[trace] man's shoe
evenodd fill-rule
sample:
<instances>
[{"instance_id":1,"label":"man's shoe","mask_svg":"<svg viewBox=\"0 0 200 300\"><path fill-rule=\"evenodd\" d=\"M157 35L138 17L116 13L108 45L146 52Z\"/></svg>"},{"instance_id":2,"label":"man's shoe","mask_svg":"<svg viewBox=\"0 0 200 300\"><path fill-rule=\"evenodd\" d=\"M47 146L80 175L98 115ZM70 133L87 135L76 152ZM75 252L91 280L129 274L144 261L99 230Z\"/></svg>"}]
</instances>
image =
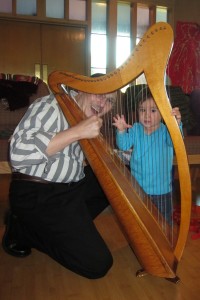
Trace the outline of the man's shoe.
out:
<instances>
[{"instance_id":1,"label":"man's shoe","mask_svg":"<svg viewBox=\"0 0 200 300\"><path fill-rule=\"evenodd\" d=\"M5 232L2 239L2 246L5 252L13 256L18 257L25 257L31 254L31 248L30 248L26 246L22 246L17 239L17 232L16 232L19 225L17 219L17 217L13 215L9 212L6 218L6 227Z\"/></svg>"}]
</instances>

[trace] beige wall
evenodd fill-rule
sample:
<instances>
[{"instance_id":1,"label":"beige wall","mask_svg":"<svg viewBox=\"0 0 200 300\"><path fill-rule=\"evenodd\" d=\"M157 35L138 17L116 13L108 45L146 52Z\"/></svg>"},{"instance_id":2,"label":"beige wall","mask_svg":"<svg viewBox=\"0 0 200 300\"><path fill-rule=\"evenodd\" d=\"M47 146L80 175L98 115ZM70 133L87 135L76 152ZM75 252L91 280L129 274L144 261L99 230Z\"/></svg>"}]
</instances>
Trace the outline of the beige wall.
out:
<instances>
[{"instance_id":1,"label":"beige wall","mask_svg":"<svg viewBox=\"0 0 200 300\"><path fill-rule=\"evenodd\" d=\"M199 24L200 26L200 0L175 0L174 3L174 19L175 23L174 23L175 25L177 21L184 21L195 22Z\"/></svg>"}]
</instances>

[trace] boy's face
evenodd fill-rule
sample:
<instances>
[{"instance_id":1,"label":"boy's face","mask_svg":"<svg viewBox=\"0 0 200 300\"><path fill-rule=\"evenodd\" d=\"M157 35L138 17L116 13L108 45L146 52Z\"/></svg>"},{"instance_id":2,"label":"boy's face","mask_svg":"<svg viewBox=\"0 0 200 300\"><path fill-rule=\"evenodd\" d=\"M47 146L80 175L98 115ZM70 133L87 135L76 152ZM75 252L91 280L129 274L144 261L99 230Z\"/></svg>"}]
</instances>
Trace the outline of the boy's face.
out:
<instances>
[{"instance_id":1,"label":"boy's face","mask_svg":"<svg viewBox=\"0 0 200 300\"><path fill-rule=\"evenodd\" d=\"M153 132L157 129L159 128L161 120L161 115L153 99L152 98L148 98L148 99L144 101L139 104L138 112L139 116L139 121L144 127L144 131L149 134Z\"/></svg>"},{"instance_id":2,"label":"boy's face","mask_svg":"<svg viewBox=\"0 0 200 300\"><path fill-rule=\"evenodd\" d=\"M80 107L83 111L86 116L89 117L93 115L97 115L100 117L105 114L112 109L113 105L115 104L117 95L116 95L115 91L114 93L98 95L94 94L91 94L80 92L76 99Z\"/></svg>"}]
</instances>

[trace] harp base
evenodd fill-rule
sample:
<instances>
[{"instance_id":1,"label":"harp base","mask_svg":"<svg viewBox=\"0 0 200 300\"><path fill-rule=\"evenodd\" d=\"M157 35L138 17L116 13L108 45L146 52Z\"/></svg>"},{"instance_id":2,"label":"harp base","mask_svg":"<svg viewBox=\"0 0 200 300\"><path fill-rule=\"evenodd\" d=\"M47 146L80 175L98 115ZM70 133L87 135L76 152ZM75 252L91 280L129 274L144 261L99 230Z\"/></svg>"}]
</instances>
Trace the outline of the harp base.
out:
<instances>
[{"instance_id":1,"label":"harp base","mask_svg":"<svg viewBox=\"0 0 200 300\"><path fill-rule=\"evenodd\" d=\"M141 269L136 272L136 277L140 278L145 276L150 275L143 269ZM177 276L176 276L172 278L164 278L167 280L173 283L178 284L180 282L180 278Z\"/></svg>"},{"instance_id":2,"label":"harp base","mask_svg":"<svg viewBox=\"0 0 200 300\"><path fill-rule=\"evenodd\" d=\"M136 277L140 277L138 278L146 276L149 274L143 269L141 269L136 272Z\"/></svg>"},{"instance_id":3,"label":"harp base","mask_svg":"<svg viewBox=\"0 0 200 300\"><path fill-rule=\"evenodd\" d=\"M164 278L167 280L173 283L178 284L180 282L180 278L177 276L176 276L172 278Z\"/></svg>"}]
</instances>

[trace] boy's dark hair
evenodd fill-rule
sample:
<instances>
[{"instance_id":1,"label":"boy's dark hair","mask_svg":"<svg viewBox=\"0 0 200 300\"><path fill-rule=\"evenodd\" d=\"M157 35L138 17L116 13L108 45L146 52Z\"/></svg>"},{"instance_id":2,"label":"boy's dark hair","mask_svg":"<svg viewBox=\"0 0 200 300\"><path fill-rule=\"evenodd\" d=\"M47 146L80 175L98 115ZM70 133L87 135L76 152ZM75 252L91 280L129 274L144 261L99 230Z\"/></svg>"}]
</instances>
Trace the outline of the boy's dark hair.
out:
<instances>
[{"instance_id":1,"label":"boy's dark hair","mask_svg":"<svg viewBox=\"0 0 200 300\"><path fill-rule=\"evenodd\" d=\"M146 100L146 99L153 98L152 94L148 86L144 87L138 92L138 93L135 98L136 109L137 107L138 109L138 105Z\"/></svg>"}]
</instances>

